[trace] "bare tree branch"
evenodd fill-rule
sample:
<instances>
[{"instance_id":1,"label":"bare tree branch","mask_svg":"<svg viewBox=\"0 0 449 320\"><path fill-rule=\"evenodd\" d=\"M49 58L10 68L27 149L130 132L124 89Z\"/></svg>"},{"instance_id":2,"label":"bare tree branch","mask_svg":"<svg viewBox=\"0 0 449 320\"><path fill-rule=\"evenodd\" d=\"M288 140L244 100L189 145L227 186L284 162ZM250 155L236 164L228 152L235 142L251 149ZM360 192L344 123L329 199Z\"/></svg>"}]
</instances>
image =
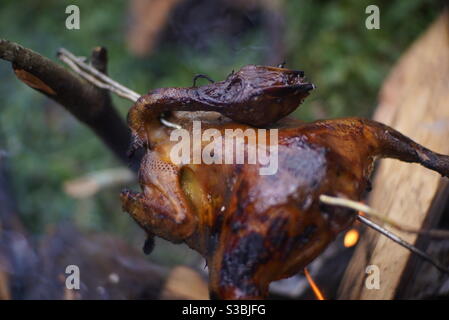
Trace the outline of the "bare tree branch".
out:
<instances>
[{"instance_id":1,"label":"bare tree branch","mask_svg":"<svg viewBox=\"0 0 449 320\"><path fill-rule=\"evenodd\" d=\"M65 63L77 74L95 86L112 92L123 98L127 99L133 102L136 102L140 96L139 94L115 81L99 70L85 63L81 58L77 57L67 50L62 47L58 52L59 59ZM161 123L167 127L177 129L181 129L180 125L170 122L162 117L160 119Z\"/></svg>"},{"instance_id":2,"label":"bare tree branch","mask_svg":"<svg viewBox=\"0 0 449 320\"><path fill-rule=\"evenodd\" d=\"M49 59L31 50L9 41L0 39L0 58L11 62L16 76L23 82L47 96L60 104L80 121L90 127L114 153L119 159L126 163L128 162L126 155L130 136L128 128L113 106L108 91L98 88ZM107 59L105 48L95 48L92 54L92 64L102 72L106 72Z\"/></svg>"},{"instance_id":3,"label":"bare tree branch","mask_svg":"<svg viewBox=\"0 0 449 320\"><path fill-rule=\"evenodd\" d=\"M29 277L33 275L33 266L35 255L35 251L33 247L28 233L21 221L18 211L16 198L11 187L11 180L6 157L3 152L0 152L0 299L13 299L19 297L21 289Z\"/></svg>"}]
</instances>

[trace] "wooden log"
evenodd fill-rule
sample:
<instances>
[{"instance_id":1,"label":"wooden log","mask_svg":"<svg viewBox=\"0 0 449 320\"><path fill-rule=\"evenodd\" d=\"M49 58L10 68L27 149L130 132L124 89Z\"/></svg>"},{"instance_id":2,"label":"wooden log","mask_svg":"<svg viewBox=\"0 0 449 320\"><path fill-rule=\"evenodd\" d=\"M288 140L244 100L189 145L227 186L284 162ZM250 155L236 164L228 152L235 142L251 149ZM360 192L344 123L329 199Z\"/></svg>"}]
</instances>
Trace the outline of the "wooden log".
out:
<instances>
[{"instance_id":1,"label":"wooden log","mask_svg":"<svg viewBox=\"0 0 449 320\"><path fill-rule=\"evenodd\" d=\"M389 125L421 144L439 153L449 155L449 14L445 11L401 58L384 83L379 95L379 105L374 115L374 119ZM369 199L369 204L392 219L415 229L434 227L439 220L444 205L448 199L448 180L421 166L388 159L380 162L373 183L373 191ZM339 299L392 299L398 297L398 289L402 281L414 281L409 277L404 279L404 275L409 274L411 253L385 237L368 230L359 244L341 282L339 293ZM380 272L380 289L370 289L365 286L366 276L365 270L368 265L378 265ZM394 231L403 238L412 243L416 243L417 235Z\"/></svg>"}]
</instances>

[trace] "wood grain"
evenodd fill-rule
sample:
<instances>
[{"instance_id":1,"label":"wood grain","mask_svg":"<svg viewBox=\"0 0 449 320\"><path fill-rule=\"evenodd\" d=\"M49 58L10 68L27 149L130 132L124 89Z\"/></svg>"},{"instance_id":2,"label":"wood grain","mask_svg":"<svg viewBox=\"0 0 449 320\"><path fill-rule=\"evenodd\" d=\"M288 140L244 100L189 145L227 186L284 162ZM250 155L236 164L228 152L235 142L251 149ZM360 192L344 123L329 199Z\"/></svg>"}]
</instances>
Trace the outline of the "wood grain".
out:
<instances>
[{"instance_id":1,"label":"wood grain","mask_svg":"<svg viewBox=\"0 0 449 320\"><path fill-rule=\"evenodd\" d=\"M399 61L384 83L379 96L379 105L374 115L374 119L389 125L417 142L438 153L449 154L449 14L445 11L409 49ZM389 159L380 161L373 183L373 189L369 201L371 206L386 214L393 220L401 222L406 226L417 228L434 226L442 212L442 204L447 201L448 179L442 178L436 173L418 165L405 163ZM411 256L410 252L384 237L370 230L363 235L363 239L358 246L342 280L339 293L339 299L392 299L396 297L398 287L405 272ZM370 290L365 287L366 267L374 264L380 268L380 290ZM416 235L394 231L403 238L413 244L417 241Z\"/></svg>"}]
</instances>

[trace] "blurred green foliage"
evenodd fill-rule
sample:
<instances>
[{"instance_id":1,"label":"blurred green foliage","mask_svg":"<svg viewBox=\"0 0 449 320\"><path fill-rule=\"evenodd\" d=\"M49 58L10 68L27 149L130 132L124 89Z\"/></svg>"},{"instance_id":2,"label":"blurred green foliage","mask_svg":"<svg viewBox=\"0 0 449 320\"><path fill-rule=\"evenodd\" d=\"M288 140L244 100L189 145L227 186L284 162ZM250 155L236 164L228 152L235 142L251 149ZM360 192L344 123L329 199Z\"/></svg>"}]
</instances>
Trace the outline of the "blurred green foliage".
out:
<instances>
[{"instance_id":1,"label":"blurred green foliage","mask_svg":"<svg viewBox=\"0 0 449 320\"><path fill-rule=\"evenodd\" d=\"M442 9L431 1L422 0L368 1L362 0L342 1L292 0L284 3L286 33L285 38L287 67L306 70L306 75L319 87L295 114L302 119L311 120L318 117L369 116L376 103L376 94L389 69L412 41L418 37ZM93 171L121 165L90 131L53 103L17 80L8 63L0 61L0 148L8 152L14 187L23 220L31 231L39 235L53 224L69 219L85 230L99 230L117 233L140 245L142 236L133 222L121 210L118 199L119 187L101 191L91 199L76 200L63 193L63 182ZM167 86L191 86L193 74L204 73L215 79L223 79L231 70L250 63L263 63L264 57L260 48L269 46L263 32L256 27L239 39L239 48L228 46L225 40L216 37L208 50L198 50L188 44L161 43L149 58L136 58L127 51L125 40L127 2L118 0L100 1L72 1L62 0L30 1L1 0L0 5L0 37L17 42L53 59L57 48L64 47L79 55L88 55L93 47L100 45L107 47L109 52L109 73L116 80L138 92L144 93L151 88ZM65 7L70 4L78 4L81 12L81 30L67 30L65 26ZM365 9L371 3L380 7L381 30L366 30L365 25ZM121 114L125 115L131 103L114 97ZM185 258L182 254L172 254L164 260L174 264ZM156 259L164 254L156 251Z\"/></svg>"}]
</instances>

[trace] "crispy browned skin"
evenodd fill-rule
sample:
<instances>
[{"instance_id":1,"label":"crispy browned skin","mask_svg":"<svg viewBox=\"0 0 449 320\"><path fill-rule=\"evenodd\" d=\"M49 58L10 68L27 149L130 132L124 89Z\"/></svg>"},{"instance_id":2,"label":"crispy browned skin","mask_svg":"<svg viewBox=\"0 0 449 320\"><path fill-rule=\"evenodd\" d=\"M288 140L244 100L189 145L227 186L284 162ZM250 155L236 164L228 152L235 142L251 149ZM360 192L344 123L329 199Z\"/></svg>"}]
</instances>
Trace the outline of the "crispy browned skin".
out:
<instances>
[{"instance_id":1,"label":"crispy browned skin","mask_svg":"<svg viewBox=\"0 0 449 320\"><path fill-rule=\"evenodd\" d=\"M338 233L350 226L354 219L354 213L349 210L320 204L319 195L324 194L359 200L369 184L369 178L375 157L389 157L408 162L417 162L445 176L449 176L449 157L437 154L417 144L388 126L370 120L353 118L318 121L311 123L291 122L287 125L280 122L273 127L279 128L279 171L274 175L259 175L259 165L250 164L232 165L176 165L171 162L169 154L174 142L168 141L172 129L162 126L152 117L143 122L132 116L130 124L131 128L141 127L148 149L142 161L139 176L142 192L123 191L121 195L123 207L151 236L156 235L176 243L184 242L206 258L209 268L211 297L223 299L254 298L266 297L269 283L295 274L301 270L325 249ZM244 130L250 126L219 118L207 119L198 115L197 120L202 120L203 129L216 128L223 133L226 128L240 128ZM188 130L192 129L191 119L173 120ZM144 110L139 101L133 109ZM264 109L262 100L257 108Z\"/></svg>"},{"instance_id":2,"label":"crispy browned skin","mask_svg":"<svg viewBox=\"0 0 449 320\"><path fill-rule=\"evenodd\" d=\"M314 87L311 83L305 82L303 71L293 70L282 68L263 66L247 65L237 72L233 72L223 81L199 87L183 88L162 88L151 91L146 95L142 96L131 109L128 115L128 122L132 131L134 140L130 150L131 155L138 148L148 142L145 132L145 128L150 121L158 120L162 113L172 111L215 111L235 121L255 126L262 126L275 122L293 112Z\"/></svg>"}]
</instances>

